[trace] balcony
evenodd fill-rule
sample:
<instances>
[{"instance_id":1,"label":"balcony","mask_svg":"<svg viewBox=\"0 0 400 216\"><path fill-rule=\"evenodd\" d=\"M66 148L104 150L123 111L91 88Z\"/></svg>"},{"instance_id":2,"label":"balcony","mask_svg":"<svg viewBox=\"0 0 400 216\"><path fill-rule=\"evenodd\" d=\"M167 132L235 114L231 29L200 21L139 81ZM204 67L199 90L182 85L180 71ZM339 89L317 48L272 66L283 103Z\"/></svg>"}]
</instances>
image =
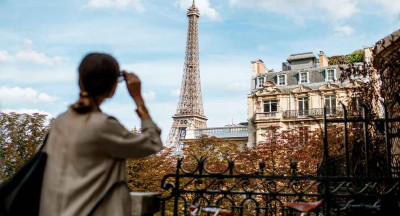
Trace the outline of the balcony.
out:
<instances>
[{"instance_id":1,"label":"balcony","mask_svg":"<svg viewBox=\"0 0 400 216\"><path fill-rule=\"evenodd\" d=\"M315 109L299 110L288 110L283 113L283 118L298 118L317 117L322 117L324 113L324 109L322 108L313 108ZM343 109L340 107L335 107L333 108L327 108L326 110L327 116L334 117L342 116L343 114Z\"/></svg>"},{"instance_id":2,"label":"balcony","mask_svg":"<svg viewBox=\"0 0 400 216\"><path fill-rule=\"evenodd\" d=\"M259 112L261 113L256 113L256 119L254 120L265 120L274 119L278 119L282 117L282 113L278 112Z\"/></svg>"}]
</instances>

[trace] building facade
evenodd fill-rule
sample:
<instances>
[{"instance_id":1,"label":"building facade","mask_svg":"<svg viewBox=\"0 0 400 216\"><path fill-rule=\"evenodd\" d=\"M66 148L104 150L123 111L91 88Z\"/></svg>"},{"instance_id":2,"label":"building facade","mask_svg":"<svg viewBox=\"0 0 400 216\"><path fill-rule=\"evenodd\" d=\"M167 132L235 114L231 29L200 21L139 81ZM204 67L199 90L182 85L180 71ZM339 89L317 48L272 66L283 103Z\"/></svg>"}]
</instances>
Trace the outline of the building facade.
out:
<instances>
[{"instance_id":1,"label":"building facade","mask_svg":"<svg viewBox=\"0 0 400 216\"><path fill-rule=\"evenodd\" d=\"M357 83L352 83L348 81L339 82L342 72L340 65L328 65L328 57L321 51L317 57L311 52L305 53L293 54L288 57L287 62L282 63L282 71L276 72L266 69L263 61L259 59L251 62L253 75L251 79L251 92L247 95L248 103L249 134L248 143L249 147L255 146L259 142L264 140L263 135L269 130L274 130L271 126L281 129L299 128L306 131L318 129L321 127L325 106L328 116L333 118L342 116L342 112L341 103L354 107L354 110L358 110L359 102L353 91L348 91L357 87ZM364 61L371 59L371 48L364 48ZM359 76L360 80L369 78Z\"/></svg>"}]
</instances>

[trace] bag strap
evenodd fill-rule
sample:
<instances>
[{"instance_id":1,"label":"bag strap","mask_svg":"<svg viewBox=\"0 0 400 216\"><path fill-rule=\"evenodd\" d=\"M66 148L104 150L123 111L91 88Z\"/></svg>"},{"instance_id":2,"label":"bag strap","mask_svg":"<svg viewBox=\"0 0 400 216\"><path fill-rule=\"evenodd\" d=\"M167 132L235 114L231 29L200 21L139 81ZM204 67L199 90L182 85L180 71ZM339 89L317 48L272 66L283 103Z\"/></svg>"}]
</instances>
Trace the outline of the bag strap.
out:
<instances>
[{"instance_id":1,"label":"bag strap","mask_svg":"<svg viewBox=\"0 0 400 216\"><path fill-rule=\"evenodd\" d=\"M108 196L110 196L114 189L118 186L123 184L126 185L126 181L120 181L115 183L114 183L101 198L97 202L90 212L89 212L88 216L92 216L95 212L97 209Z\"/></svg>"},{"instance_id":2,"label":"bag strap","mask_svg":"<svg viewBox=\"0 0 400 216\"><path fill-rule=\"evenodd\" d=\"M40 145L39 151L41 152L42 151L44 147L47 142L48 136L49 138L49 132L46 132L44 139L41 146Z\"/></svg>"}]
</instances>

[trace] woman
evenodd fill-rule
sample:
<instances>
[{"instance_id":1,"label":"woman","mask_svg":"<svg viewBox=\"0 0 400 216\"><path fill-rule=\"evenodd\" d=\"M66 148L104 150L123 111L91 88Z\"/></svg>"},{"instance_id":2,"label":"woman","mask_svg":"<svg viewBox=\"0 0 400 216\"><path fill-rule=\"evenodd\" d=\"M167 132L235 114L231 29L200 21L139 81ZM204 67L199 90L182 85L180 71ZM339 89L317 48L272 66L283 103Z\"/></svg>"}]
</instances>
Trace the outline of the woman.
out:
<instances>
[{"instance_id":1,"label":"woman","mask_svg":"<svg viewBox=\"0 0 400 216\"><path fill-rule=\"evenodd\" d=\"M125 158L140 158L156 153L161 150L160 130L153 122L146 108L141 93L141 83L136 75L125 72L121 73L117 61L110 55L98 53L91 53L84 58L79 67L79 77L80 99L64 113L57 117L50 130L48 139L44 149L48 156L44 177L41 196L40 216L66 216L87 215L91 212L97 215L127 216L131 214L129 191L126 185L117 183L126 180L126 169ZM126 81L128 92L138 107L136 111L142 122L142 132L138 134L132 134L121 125L116 119L101 112L100 106L104 100L113 97L120 77Z\"/></svg>"}]
</instances>

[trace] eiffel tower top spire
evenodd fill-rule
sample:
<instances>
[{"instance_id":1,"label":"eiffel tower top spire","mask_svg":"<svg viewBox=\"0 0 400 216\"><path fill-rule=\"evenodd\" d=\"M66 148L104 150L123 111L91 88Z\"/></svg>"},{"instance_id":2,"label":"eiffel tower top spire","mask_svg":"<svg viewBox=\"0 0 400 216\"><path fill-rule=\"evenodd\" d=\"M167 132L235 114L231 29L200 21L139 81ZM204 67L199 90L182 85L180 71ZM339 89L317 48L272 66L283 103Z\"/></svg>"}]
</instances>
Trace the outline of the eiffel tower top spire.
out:
<instances>
[{"instance_id":1,"label":"eiffel tower top spire","mask_svg":"<svg viewBox=\"0 0 400 216\"><path fill-rule=\"evenodd\" d=\"M191 7L187 9L189 10L188 11L187 15L188 17L192 15L196 15L198 18L200 15L199 9L198 9L195 4L195 0L193 0L193 3Z\"/></svg>"},{"instance_id":2,"label":"eiffel tower top spire","mask_svg":"<svg viewBox=\"0 0 400 216\"><path fill-rule=\"evenodd\" d=\"M189 20L186 49L186 52L184 68L179 102L176 115L197 115L205 118L203 109L200 76L199 53L198 30L198 20L200 15L199 11L195 6L195 0L193 2L193 6L188 9L187 15Z\"/></svg>"}]
</instances>

